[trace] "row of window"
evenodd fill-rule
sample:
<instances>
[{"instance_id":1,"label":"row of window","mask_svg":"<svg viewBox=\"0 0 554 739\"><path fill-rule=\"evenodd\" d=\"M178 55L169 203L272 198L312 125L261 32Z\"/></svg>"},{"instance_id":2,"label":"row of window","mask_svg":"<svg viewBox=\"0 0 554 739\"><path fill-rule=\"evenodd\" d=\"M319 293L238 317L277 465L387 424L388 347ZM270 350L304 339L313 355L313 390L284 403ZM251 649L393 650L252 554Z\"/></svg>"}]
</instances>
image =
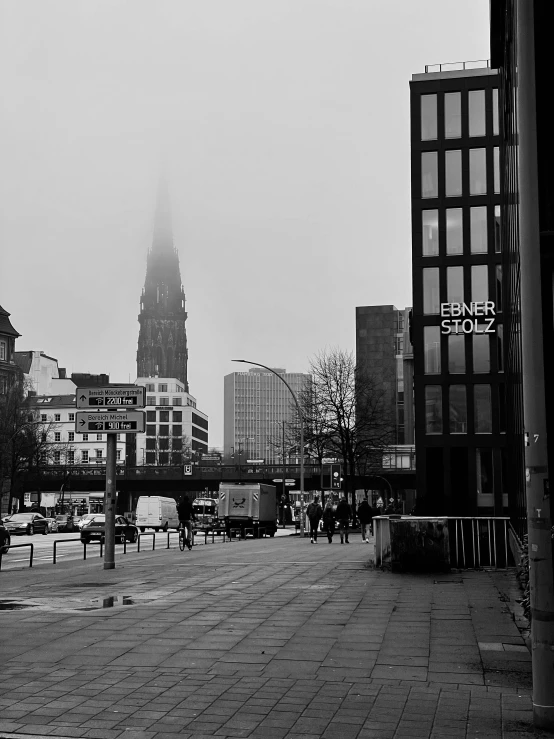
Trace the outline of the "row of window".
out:
<instances>
[{"instance_id":1,"label":"row of window","mask_svg":"<svg viewBox=\"0 0 554 739\"><path fill-rule=\"evenodd\" d=\"M169 423L170 419L170 411L162 410L156 411L146 410L146 419L147 423L156 423L156 419L160 423ZM171 411L171 418L174 423L176 422L181 423L182 419L183 411Z\"/></svg>"},{"instance_id":2,"label":"row of window","mask_svg":"<svg viewBox=\"0 0 554 739\"><path fill-rule=\"evenodd\" d=\"M183 431L182 424L173 424L170 428L170 424L161 424L157 426L154 424L146 424L146 436L169 436L171 432L171 436L183 436Z\"/></svg>"},{"instance_id":3,"label":"row of window","mask_svg":"<svg viewBox=\"0 0 554 739\"><path fill-rule=\"evenodd\" d=\"M84 434L79 433L79 437L78 441L89 441L89 437L95 436L93 434L83 433ZM75 432L67 432L67 442L75 442ZM54 432L54 442L62 442L62 436L61 432ZM103 441L103 434L96 434L96 441ZM117 434L116 437L117 441L121 441L121 434ZM42 440L46 441L47 434L42 434Z\"/></svg>"},{"instance_id":4,"label":"row of window","mask_svg":"<svg viewBox=\"0 0 554 739\"><path fill-rule=\"evenodd\" d=\"M170 386L166 383L158 383L157 386L157 392L185 392L184 388L178 385L172 385ZM156 392L156 384L152 383L145 384L146 392Z\"/></svg>"},{"instance_id":5,"label":"row of window","mask_svg":"<svg viewBox=\"0 0 554 739\"><path fill-rule=\"evenodd\" d=\"M183 458L181 453L172 453L160 451L161 452L149 451L145 453L145 458L144 463L147 465L160 465L158 466L171 465L178 466L183 464Z\"/></svg>"},{"instance_id":6,"label":"row of window","mask_svg":"<svg viewBox=\"0 0 554 739\"><path fill-rule=\"evenodd\" d=\"M147 396L146 401L146 406L170 406L168 405L177 406L183 406L182 398L174 397L172 399L172 404L169 397L161 397L158 399L154 396Z\"/></svg>"},{"instance_id":7,"label":"row of window","mask_svg":"<svg viewBox=\"0 0 554 739\"><path fill-rule=\"evenodd\" d=\"M71 412L69 413L68 414L68 419L66 419L70 422L75 421L75 413ZM55 415L54 413L54 422L61 422L61 415L60 413L56 413ZM47 414L41 414L40 418L41 422L46 422L49 420Z\"/></svg>"},{"instance_id":8,"label":"row of window","mask_svg":"<svg viewBox=\"0 0 554 739\"><path fill-rule=\"evenodd\" d=\"M146 438L146 450L167 450L172 449L175 451L182 451L184 447L182 438L157 438Z\"/></svg>"},{"instance_id":9,"label":"row of window","mask_svg":"<svg viewBox=\"0 0 554 739\"><path fill-rule=\"evenodd\" d=\"M441 328L437 326L424 326L424 374L441 374ZM447 366L449 374L466 374L466 335L461 333L443 336L443 340L447 342ZM472 365L473 373L489 373L491 369L491 358L490 335L473 333L467 337L472 343ZM497 366L499 371L503 371L503 324L495 324L496 336Z\"/></svg>"},{"instance_id":10,"label":"row of window","mask_svg":"<svg viewBox=\"0 0 554 739\"><path fill-rule=\"evenodd\" d=\"M467 150L448 150L444 152L444 192L439 189L439 152L435 151L421 152L421 197L425 199L441 197L460 197L465 194L463 189L462 166L462 157L469 157L469 196L487 195L487 150L483 148L474 148ZM500 193L499 147L493 147L493 193Z\"/></svg>"},{"instance_id":11,"label":"row of window","mask_svg":"<svg viewBox=\"0 0 554 739\"><path fill-rule=\"evenodd\" d=\"M446 273L446 303L465 303L465 282L470 276L470 301L475 302L489 301L489 265L451 266L442 271ZM437 266L422 269L423 277L423 312L427 315L439 315L441 303L440 292L440 270ZM493 265L495 272L495 313L502 312L502 265Z\"/></svg>"},{"instance_id":12,"label":"row of window","mask_svg":"<svg viewBox=\"0 0 554 739\"><path fill-rule=\"evenodd\" d=\"M492 433L493 429L491 390L491 386L486 383L472 386L458 385L452 385L444 389L448 394L448 417L446 426L450 434L466 434L472 430L468 428L467 395L473 391L473 433ZM443 434L445 429L443 421L442 385L425 385L425 410L426 434ZM505 431L505 425L503 404L500 403L500 432ZM500 398L504 396L501 391Z\"/></svg>"},{"instance_id":13,"label":"row of window","mask_svg":"<svg viewBox=\"0 0 554 739\"><path fill-rule=\"evenodd\" d=\"M487 205L467 208L450 208L444 210L444 222L439 222L439 209L433 209L423 210L421 215L422 221L422 256L439 256L442 250L447 256L460 255L464 253L464 230L469 228L469 249L471 254L488 253L489 247L488 210ZM493 213L494 241L494 251L498 254L501 250L501 236L500 223L501 213L499 205L495 205Z\"/></svg>"},{"instance_id":14,"label":"row of window","mask_svg":"<svg viewBox=\"0 0 554 739\"><path fill-rule=\"evenodd\" d=\"M75 450L70 450L63 453L60 451L54 451L52 458L53 464L61 464L62 462L73 465L77 463L78 459ZM80 464L87 464L91 461L104 459L104 449L94 449L94 455L88 450L82 450L80 453ZM119 448L116 452L116 459L120 462L122 452ZM46 462L47 458L46 452L41 455L43 462Z\"/></svg>"},{"instance_id":15,"label":"row of window","mask_svg":"<svg viewBox=\"0 0 554 739\"><path fill-rule=\"evenodd\" d=\"M442 95L434 94L421 95L421 141L427 141L439 139L438 120L438 103L443 104L443 113L444 125L441 133L445 139L461 138L466 132L462 130L462 96L460 91L446 93ZM467 136L472 137L486 136L487 131L486 100L486 90L473 90L468 92ZM492 135L499 135L498 89L492 89Z\"/></svg>"}]
</instances>

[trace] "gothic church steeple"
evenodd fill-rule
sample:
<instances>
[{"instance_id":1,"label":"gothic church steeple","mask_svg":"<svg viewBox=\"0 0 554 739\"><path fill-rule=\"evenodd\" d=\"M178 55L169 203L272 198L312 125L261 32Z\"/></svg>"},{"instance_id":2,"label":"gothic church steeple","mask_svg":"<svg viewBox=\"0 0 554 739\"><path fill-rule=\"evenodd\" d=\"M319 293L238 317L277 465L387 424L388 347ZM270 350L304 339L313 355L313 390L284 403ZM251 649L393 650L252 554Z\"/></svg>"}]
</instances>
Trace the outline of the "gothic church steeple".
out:
<instances>
[{"instance_id":1,"label":"gothic church steeple","mask_svg":"<svg viewBox=\"0 0 554 739\"><path fill-rule=\"evenodd\" d=\"M188 354L185 322L187 318L185 307L185 295L181 281L179 259L173 240L169 195L166 181L163 177L159 184L152 246L147 255L147 266L145 282L140 301L140 312L138 319L140 325L137 356L137 377L175 377L183 382L187 393L189 389L187 375Z\"/></svg>"}]
</instances>

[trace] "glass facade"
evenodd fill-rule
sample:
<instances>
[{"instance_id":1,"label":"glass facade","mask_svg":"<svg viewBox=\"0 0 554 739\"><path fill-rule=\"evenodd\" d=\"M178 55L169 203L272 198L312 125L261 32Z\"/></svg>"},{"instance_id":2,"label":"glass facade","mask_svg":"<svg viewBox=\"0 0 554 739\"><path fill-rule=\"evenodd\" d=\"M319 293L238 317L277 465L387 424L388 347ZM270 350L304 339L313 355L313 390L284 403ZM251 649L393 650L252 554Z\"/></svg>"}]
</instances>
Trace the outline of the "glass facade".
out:
<instances>
[{"instance_id":1,"label":"glass facade","mask_svg":"<svg viewBox=\"0 0 554 739\"><path fill-rule=\"evenodd\" d=\"M425 390L426 428L426 434L441 434L443 430L442 415L442 389L440 385L426 385Z\"/></svg>"},{"instance_id":2,"label":"glass facade","mask_svg":"<svg viewBox=\"0 0 554 739\"><path fill-rule=\"evenodd\" d=\"M439 274L439 268L425 268L423 271L423 308L424 314L430 315L439 313L440 307Z\"/></svg>"},{"instance_id":3,"label":"glass facade","mask_svg":"<svg viewBox=\"0 0 554 739\"><path fill-rule=\"evenodd\" d=\"M437 94L432 94L430 95L422 95L421 100L421 137L422 141L433 140L437 139Z\"/></svg>"},{"instance_id":4,"label":"glass facade","mask_svg":"<svg viewBox=\"0 0 554 739\"><path fill-rule=\"evenodd\" d=\"M463 212L461 208L451 208L446 210L446 251L447 255L463 254Z\"/></svg>"},{"instance_id":5,"label":"glass facade","mask_svg":"<svg viewBox=\"0 0 554 739\"><path fill-rule=\"evenodd\" d=\"M434 198L438 197L438 156L437 152L422 152L421 157L421 194L422 198Z\"/></svg>"},{"instance_id":6,"label":"glass facade","mask_svg":"<svg viewBox=\"0 0 554 739\"><path fill-rule=\"evenodd\" d=\"M475 433L492 433L492 414L491 391L491 386L487 384L474 385L474 415Z\"/></svg>"},{"instance_id":7,"label":"glass facade","mask_svg":"<svg viewBox=\"0 0 554 739\"><path fill-rule=\"evenodd\" d=\"M470 207L470 237L471 253L487 253L487 206Z\"/></svg>"},{"instance_id":8,"label":"glass facade","mask_svg":"<svg viewBox=\"0 0 554 739\"><path fill-rule=\"evenodd\" d=\"M500 193L500 152L499 147L494 147L493 152L494 191L495 195Z\"/></svg>"},{"instance_id":9,"label":"glass facade","mask_svg":"<svg viewBox=\"0 0 554 739\"><path fill-rule=\"evenodd\" d=\"M447 279L447 302L452 303L460 303L464 302L463 272L464 268L461 266L455 266L453 267L447 267L446 271Z\"/></svg>"},{"instance_id":10,"label":"glass facade","mask_svg":"<svg viewBox=\"0 0 554 739\"><path fill-rule=\"evenodd\" d=\"M451 150L445 152L445 193L447 197L459 197L462 193L462 163L461 150Z\"/></svg>"},{"instance_id":11,"label":"glass facade","mask_svg":"<svg viewBox=\"0 0 554 739\"><path fill-rule=\"evenodd\" d=\"M445 138L461 138L461 92L452 92L444 94L444 110L445 132Z\"/></svg>"},{"instance_id":12,"label":"glass facade","mask_svg":"<svg viewBox=\"0 0 554 739\"><path fill-rule=\"evenodd\" d=\"M489 300L488 277L488 265L471 265L471 301L485 301Z\"/></svg>"},{"instance_id":13,"label":"glass facade","mask_svg":"<svg viewBox=\"0 0 554 739\"><path fill-rule=\"evenodd\" d=\"M448 336L448 371L452 374L465 374L466 369L465 356L465 334L452 334Z\"/></svg>"},{"instance_id":14,"label":"glass facade","mask_svg":"<svg viewBox=\"0 0 554 739\"><path fill-rule=\"evenodd\" d=\"M438 210L426 210L422 211L422 250L423 256L437 256L439 253L439 241L438 218Z\"/></svg>"},{"instance_id":15,"label":"glass facade","mask_svg":"<svg viewBox=\"0 0 554 739\"><path fill-rule=\"evenodd\" d=\"M473 340L473 373L489 373L491 369L490 364L490 339L489 334L480 334L474 333L472 338ZM479 324L479 331L484 331L485 327L485 324Z\"/></svg>"},{"instance_id":16,"label":"glass facade","mask_svg":"<svg viewBox=\"0 0 554 739\"><path fill-rule=\"evenodd\" d=\"M485 136L486 132L485 90L477 90L468 92L468 113L469 137L480 137Z\"/></svg>"},{"instance_id":17,"label":"glass facade","mask_svg":"<svg viewBox=\"0 0 554 739\"><path fill-rule=\"evenodd\" d=\"M440 351L440 326L426 326L424 329L424 356L425 368L424 370L426 374L439 374L441 370Z\"/></svg>"},{"instance_id":18,"label":"glass facade","mask_svg":"<svg viewBox=\"0 0 554 739\"><path fill-rule=\"evenodd\" d=\"M467 434L467 410L466 389L466 385L452 385L449 389L449 429L451 434Z\"/></svg>"},{"instance_id":19,"label":"glass facade","mask_svg":"<svg viewBox=\"0 0 554 739\"><path fill-rule=\"evenodd\" d=\"M481 195L486 194L487 190L486 171L486 148L469 149L469 183L470 195Z\"/></svg>"}]
</instances>

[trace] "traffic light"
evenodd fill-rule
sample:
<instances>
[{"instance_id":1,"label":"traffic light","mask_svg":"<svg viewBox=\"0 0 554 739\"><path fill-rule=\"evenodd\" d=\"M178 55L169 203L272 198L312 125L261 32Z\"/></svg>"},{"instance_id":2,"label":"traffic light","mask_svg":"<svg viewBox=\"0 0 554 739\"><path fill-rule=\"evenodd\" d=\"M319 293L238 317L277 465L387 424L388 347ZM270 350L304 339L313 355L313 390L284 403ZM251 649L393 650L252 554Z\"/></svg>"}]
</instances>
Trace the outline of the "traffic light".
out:
<instances>
[{"instance_id":1,"label":"traffic light","mask_svg":"<svg viewBox=\"0 0 554 739\"><path fill-rule=\"evenodd\" d=\"M334 490L341 490L341 467L340 463L331 464L331 488Z\"/></svg>"}]
</instances>

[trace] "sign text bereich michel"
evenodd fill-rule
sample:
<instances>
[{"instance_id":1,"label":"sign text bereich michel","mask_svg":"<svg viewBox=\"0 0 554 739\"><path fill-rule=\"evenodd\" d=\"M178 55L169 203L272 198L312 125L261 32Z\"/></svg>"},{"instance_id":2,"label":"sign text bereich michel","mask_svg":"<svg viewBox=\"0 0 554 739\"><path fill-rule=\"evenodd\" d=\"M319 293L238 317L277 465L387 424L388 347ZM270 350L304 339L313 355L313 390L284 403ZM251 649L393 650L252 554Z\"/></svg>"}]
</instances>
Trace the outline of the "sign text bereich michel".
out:
<instances>
[{"instance_id":1,"label":"sign text bereich michel","mask_svg":"<svg viewBox=\"0 0 554 739\"><path fill-rule=\"evenodd\" d=\"M476 301L468 304L464 303L441 303L440 315L444 320L441 321L441 333L446 334L471 333L480 334L495 333L495 322L496 310L494 301Z\"/></svg>"}]
</instances>

